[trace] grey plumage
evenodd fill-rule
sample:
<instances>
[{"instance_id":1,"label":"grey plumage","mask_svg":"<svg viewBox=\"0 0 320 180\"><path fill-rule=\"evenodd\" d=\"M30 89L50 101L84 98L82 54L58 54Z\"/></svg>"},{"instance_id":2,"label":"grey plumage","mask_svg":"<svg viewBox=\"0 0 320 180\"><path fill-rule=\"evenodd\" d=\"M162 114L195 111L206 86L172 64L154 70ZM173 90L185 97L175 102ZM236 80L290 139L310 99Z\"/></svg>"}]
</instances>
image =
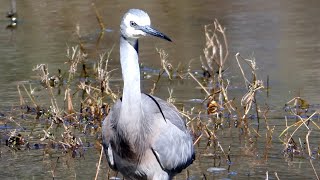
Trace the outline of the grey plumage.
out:
<instances>
[{"instance_id":1,"label":"grey plumage","mask_svg":"<svg viewBox=\"0 0 320 180\"><path fill-rule=\"evenodd\" d=\"M120 59L124 83L123 92L123 97L114 104L103 123L102 129L103 145L108 161L110 167L122 173L126 178L135 180L170 180L176 174L191 164L194 159L194 150L192 138L186 126L177 109L172 105L156 97L140 93L140 73L138 59L138 38L148 34L162 38L171 41L167 36L152 28L149 16L144 11L136 9L130 9L124 16L120 26L121 30L120 45Z\"/></svg>"}]
</instances>

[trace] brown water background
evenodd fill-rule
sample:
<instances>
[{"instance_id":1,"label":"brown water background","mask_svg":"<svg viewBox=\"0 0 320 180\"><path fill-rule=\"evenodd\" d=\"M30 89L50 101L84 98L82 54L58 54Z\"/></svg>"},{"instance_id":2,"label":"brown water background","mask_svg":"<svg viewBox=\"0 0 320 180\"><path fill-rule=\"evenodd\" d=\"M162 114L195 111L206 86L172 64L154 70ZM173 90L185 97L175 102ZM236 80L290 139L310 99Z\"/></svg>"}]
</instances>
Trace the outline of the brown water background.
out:
<instances>
[{"instance_id":1,"label":"brown water background","mask_svg":"<svg viewBox=\"0 0 320 180\"><path fill-rule=\"evenodd\" d=\"M16 85L22 83L27 84L36 80L35 73L31 70L38 64L47 64L50 70L54 71L59 68L66 70L64 63L66 59L66 47L78 44L75 32L78 25L93 62L97 58L97 54L105 52L115 45L110 66L119 70L113 73L114 82L113 86L121 86L118 56L119 23L122 16L129 8L143 8L151 18L153 26L166 34L173 40L173 44L154 38L145 38L140 41L140 61L148 68L157 70L160 66L160 60L155 48L164 48L169 55L169 59L172 64L187 63L192 59L191 70L198 71L202 68L199 59L205 45L204 25L212 23L215 18L226 27L230 50L230 54L227 64L228 69L226 73L231 82L231 92L234 97L241 97L246 90L234 56L238 51L245 57L254 56L259 67L258 76L265 81L269 75L270 82L270 96L261 95L261 99L269 104L272 113L270 123L275 126L274 143L268 162L261 162L259 156L255 157L243 155L240 150L241 142L235 132L228 130L224 134L220 134L226 149L230 144L233 148L233 162L230 173L211 174L209 179L263 179L267 170L274 177L273 173L277 172L281 179L314 179L315 177L308 160L299 159L289 164L284 159L281 153L282 146L278 140L278 135L284 128L284 118L281 114L284 104L292 98L299 95L307 99L310 104L316 105L320 104L319 90L320 86L320 65L319 61L320 53L320 1L315 0L305 1L292 0L272 1L253 0L225 1L181 1L113 1L97 0L95 3L108 29L98 50L94 48L99 32L99 27L90 1L80 0L59 1L17 0L17 6L19 17L19 23L17 28L13 30L6 29L8 22L4 15L10 8L10 2L6 0L0 0L0 85L0 111L5 112L18 103L19 99ZM31 150L31 152L19 152L13 155L0 158L0 179L50 179L51 175L42 159L41 150ZM93 148L88 148L85 159L75 160L71 166L63 164L58 167L58 179L93 179L96 171L96 163L100 154ZM167 85L174 89L174 96L181 102L189 102L193 99L202 99L206 96L202 94L193 80L169 83L164 80L155 95L166 99L168 95ZM207 173L207 168L216 166L211 158L203 158L189 168L194 175L193 179L199 179L202 173ZM151 89L150 83L146 82L143 86L145 93ZM319 134L314 135L319 145ZM184 179L182 174L176 179ZM316 165L319 174L319 161ZM65 173L65 167L70 169ZM103 167L106 168L105 161Z\"/></svg>"}]
</instances>

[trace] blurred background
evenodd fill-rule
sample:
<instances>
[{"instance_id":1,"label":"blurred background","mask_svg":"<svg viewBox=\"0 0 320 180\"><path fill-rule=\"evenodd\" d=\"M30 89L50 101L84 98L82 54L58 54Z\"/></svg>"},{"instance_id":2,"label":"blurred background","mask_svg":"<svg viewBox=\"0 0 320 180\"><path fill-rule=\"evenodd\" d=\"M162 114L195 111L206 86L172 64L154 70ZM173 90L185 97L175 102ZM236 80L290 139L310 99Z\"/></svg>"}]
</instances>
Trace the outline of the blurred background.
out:
<instances>
[{"instance_id":1,"label":"blurred background","mask_svg":"<svg viewBox=\"0 0 320 180\"><path fill-rule=\"evenodd\" d=\"M97 51L94 45L98 36L100 28L90 1L81 0L59 1L38 1L26 0L17 2L18 20L18 26L14 29L7 29L8 21L5 16L10 9L10 0L2 0L0 11L0 48L1 60L0 69L1 73L0 80L2 86L0 90L0 106L9 106L16 101L16 84L21 81L28 81L34 74L32 68L41 63L47 64L52 71L58 68L63 68L63 64L66 60L66 48L77 44L76 27L80 26L80 33L85 40L87 47L98 54L106 51L115 45L115 50L113 54L112 66L119 66L118 53L119 26L121 17L130 8L140 8L148 12L152 20L152 25L173 39L173 44L151 38L141 40L140 47L141 62L152 67L159 67L160 61L155 48L164 48L169 55L170 60L175 66L179 63L188 63L192 59L192 68L200 69L199 57L203 54L203 49L205 45L204 25L212 23L214 19L218 19L222 25L227 28L226 32L229 44L230 54L227 62L228 72L235 76L239 74L234 55L239 51L243 57L255 57L261 79L266 80L267 76L270 76L271 95L276 104L284 103L290 94L299 91L301 95L309 98L312 103L319 103L318 90L320 86L319 80L320 28L319 10L320 1L312 0L307 3L300 1L292 1L270 2L256 0L252 1L220 1L212 0L196 2L192 1L105 1L94 1L101 15L106 26L110 30L105 34L102 44ZM94 52L89 55L95 60Z\"/></svg>"}]
</instances>

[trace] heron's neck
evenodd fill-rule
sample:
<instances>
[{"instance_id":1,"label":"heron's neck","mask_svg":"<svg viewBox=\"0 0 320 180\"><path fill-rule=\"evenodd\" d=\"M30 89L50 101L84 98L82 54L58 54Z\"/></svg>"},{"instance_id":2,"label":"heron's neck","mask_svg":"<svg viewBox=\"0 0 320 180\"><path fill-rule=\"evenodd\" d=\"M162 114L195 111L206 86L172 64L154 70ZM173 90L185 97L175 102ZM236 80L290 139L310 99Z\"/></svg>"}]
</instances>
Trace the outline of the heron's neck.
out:
<instances>
[{"instance_id":1,"label":"heron's neck","mask_svg":"<svg viewBox=\"0 0 320 180\"><path fill-rule=\"evenodd\" d=\"M120 114L122 122L118 122L126 126L130 126L135 125L139 128L139 123L141 119L142 112L141 103L140 74L138 58L138 41L135 39L131 40L125 39L122 35L120 38L120 57L122 72L123 79L124 83L121 110L121 114Z\"/></svg>"}]
</instances>

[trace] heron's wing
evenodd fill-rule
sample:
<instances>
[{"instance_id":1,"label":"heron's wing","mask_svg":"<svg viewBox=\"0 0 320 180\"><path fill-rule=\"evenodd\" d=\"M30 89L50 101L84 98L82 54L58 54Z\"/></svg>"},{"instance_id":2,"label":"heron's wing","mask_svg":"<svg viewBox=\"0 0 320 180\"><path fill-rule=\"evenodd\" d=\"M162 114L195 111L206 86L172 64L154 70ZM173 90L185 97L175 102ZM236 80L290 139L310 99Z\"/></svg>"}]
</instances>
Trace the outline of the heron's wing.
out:
<instances>
[{"instance_id":1,"label":"heron's wing","mask_svg":"<svg viewBox=\"0 0 320 180\"><path fill-rule=\"evenodd\" d=\"M173 105L157 97L146 94L143 94L142 99L143 106L147 107L148 109L148 111L144 111L149 113L147 114L155 114L160 113L163 118L164 121L169 121L179 129L184 132L187 131L186 124L185 120L181 118L181 116L176 107Z\"/></svg>"},{"instance_id":2,"label":"heron's wing","mask_svg":"<svg viewBox=\"0 0 320 180\"><path fill-rule=\"evenodd\" d=\"M105 154L107 158L108 163L111 168L115 170L117 169L114 160L114 155L112 149L110 145L110 140L115 137L113 137L115 133L115 129L114 128L119 118L121 104L121 100L118 100L112 107L107 116L104 120L102 126L102 142L104 149Z\"/></svg>"},{"instance_id":3,"label":"heron's wing","mask_svg":"<svg viewBox=\"0 0 320 180\"><path fill-rule=\"evenodd\" d=\"M192 138L188 130L187 129L185 121L181 117L176 107L170 104L165 101L153 96L147 95L143 95L142 101L142 105L145 117L153 122L151 126L152 133L151 148L158 161L160 165L165 171L173 173L177 173L192 163L194 159L194 150Z\"/></svg>"}]
</instances>

